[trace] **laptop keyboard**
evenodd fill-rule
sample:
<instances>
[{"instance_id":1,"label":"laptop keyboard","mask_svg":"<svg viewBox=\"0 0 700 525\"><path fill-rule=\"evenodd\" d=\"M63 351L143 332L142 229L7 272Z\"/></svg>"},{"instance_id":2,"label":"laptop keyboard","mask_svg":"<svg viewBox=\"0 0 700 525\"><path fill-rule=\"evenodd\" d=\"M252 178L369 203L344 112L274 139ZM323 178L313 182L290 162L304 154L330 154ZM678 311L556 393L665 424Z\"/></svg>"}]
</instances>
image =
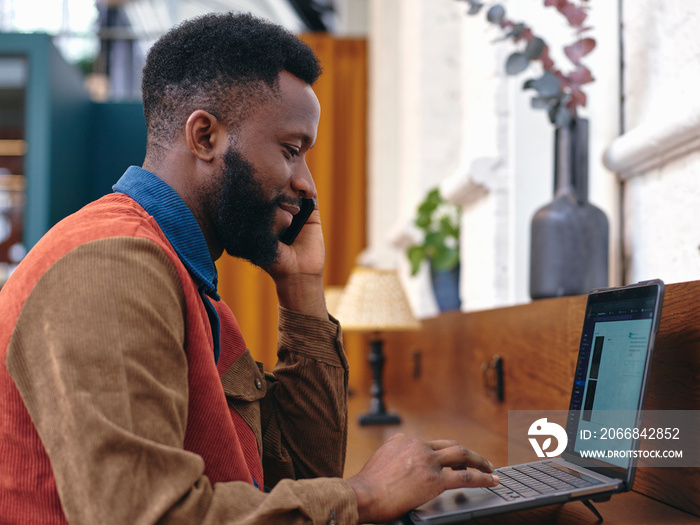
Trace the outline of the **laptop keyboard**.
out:
<instances>
[{"instance_id":1,"label":"laptop keyboard","mask_svg":"<svg viewBox=\"0 0 700 525\"><path fill-rule=\"evenodd\" d=\"M496 469L495 473L500 477L500 485L487 489L508 501L557 492L562 490L582 488L603 483L600 481L586 476L580 477L554 467L544 462L530 465L523 465L515 467L507 467Z\"/></svg>"}]
</instances>

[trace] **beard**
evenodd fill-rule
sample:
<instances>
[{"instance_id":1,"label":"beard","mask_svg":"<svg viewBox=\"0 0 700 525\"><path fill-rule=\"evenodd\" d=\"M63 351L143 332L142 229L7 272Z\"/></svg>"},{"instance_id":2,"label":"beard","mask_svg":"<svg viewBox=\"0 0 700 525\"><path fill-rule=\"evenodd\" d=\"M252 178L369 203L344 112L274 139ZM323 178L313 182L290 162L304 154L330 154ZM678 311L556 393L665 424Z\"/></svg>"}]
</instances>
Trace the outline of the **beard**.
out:
<instances>
[{"instance_id":1,"label":"beard","mask_svg":"<svg viewBox=\"0 0 700 525\"><path fill-rule=\"evenodd\" d=\"M215 222L215 232L220 243L229 255L247 260L263 269L268 269L277 262L279 255L279 235L274 233L274 226L279 204L289 199L280 194L270 200L266 197L260 182L255 176L255 168L231 145L223 157L224 162L218 192L218 198L215 202L212 216Z\"/></svg>"}]
</instances>

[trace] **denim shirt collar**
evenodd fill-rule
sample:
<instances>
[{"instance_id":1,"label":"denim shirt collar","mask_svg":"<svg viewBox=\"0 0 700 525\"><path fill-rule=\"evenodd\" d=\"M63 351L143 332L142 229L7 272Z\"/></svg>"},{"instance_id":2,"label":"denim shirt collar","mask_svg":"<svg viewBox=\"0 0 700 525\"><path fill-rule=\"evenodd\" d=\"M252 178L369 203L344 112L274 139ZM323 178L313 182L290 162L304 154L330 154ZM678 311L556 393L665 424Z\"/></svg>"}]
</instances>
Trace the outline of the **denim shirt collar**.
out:
<instances>
[{"instance_id":1,"label":"denim shirt collar","mask_svg":"<svg viewBox=\"0 0 700 525\"><path fill-rule=\"evenodd\" d=\"M151 172L136 166L130 166L113 187L114 191L126 194L144 208L156 221L166 236L197 285L199 290L216 301L221 299L217 292L218 276L216 267L212 259L203 234L197 221L189 208L178 194L168 184Z\"/></svg>"}]
</instances>

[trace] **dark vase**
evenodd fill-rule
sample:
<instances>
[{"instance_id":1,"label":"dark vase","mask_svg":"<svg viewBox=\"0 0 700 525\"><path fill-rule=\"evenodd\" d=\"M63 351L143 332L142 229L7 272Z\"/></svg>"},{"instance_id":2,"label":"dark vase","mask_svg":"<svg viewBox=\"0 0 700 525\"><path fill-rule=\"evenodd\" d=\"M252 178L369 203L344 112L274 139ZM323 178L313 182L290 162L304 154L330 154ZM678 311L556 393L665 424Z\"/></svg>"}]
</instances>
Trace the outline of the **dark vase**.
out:
<instances>
[{"instance_id":1,"label":"dark vase","mask_svg":"<svg viewBox=\"0 0 700 525\"><path fill-rule=\"evenodd\" d=\"M585 294L595 288L608 286L608 253L609 231L608 220L603 211L588 202L588 120L574 118L568 127L557 128L555 135L555 195L553 201L540 209L534 215L531 226L530 293L532 299Z\"/></svg>"},{"instance_id":2,"label":"dark vase","mask_svg":"<svg viewBox=\"0 0 700 525\"><path fill-rule=\"evenodd\" d=\"M439 308L441 312L456 310L460 309L461 303L459 293L459 285L460 265L458 264L453 270L435 270L431 265L431 276L434 294Z\"/></svg>"}]
</instances>

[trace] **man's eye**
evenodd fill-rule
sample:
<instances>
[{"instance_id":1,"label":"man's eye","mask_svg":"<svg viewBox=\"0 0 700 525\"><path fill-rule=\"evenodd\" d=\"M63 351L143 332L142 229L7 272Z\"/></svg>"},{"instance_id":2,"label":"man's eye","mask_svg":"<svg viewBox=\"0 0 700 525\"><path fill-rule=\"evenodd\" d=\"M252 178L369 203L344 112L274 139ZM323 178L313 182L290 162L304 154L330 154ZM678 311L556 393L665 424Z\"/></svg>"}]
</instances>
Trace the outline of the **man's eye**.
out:
<instances>
[{"instance_id":1,"label":"man's eye","mask_svg":"<svg viewBox=\"0 0 700 525\"><path fill-rule=\"evenodd\" d=\"M299 151L298 151L294 148L290 146L285 146L287 145L284 146L290 157L295 157L299 156Z\"/></svg>"}]
</instances>

